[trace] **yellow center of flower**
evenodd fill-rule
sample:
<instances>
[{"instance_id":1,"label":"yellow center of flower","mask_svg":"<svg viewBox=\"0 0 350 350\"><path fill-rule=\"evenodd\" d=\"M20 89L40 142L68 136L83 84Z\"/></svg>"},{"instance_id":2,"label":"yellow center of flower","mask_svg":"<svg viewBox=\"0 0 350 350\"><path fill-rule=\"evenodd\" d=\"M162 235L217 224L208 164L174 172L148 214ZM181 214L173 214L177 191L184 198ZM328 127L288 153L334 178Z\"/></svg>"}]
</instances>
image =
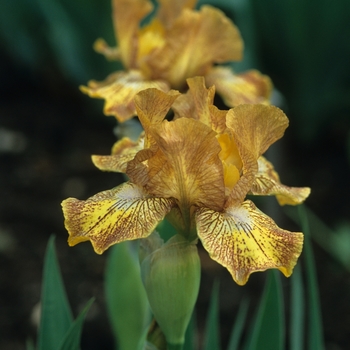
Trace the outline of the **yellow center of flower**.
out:
<instances>
[{"instance_id":1,"label":"yellow center of flower","mask_svg":"<svg viewBox=\"0 0 350 350\"><path fill-rule=\"evenodd\" d=\"M236 145L232 137L228 134L224 133L224 134L217 135L217 139L221 147L221 152L219 153L219 157L222 161L224 173L224 179L225 187L231 190L240 178L240 172L242 168L242 162Z\"/></svg>"}]
</instances>

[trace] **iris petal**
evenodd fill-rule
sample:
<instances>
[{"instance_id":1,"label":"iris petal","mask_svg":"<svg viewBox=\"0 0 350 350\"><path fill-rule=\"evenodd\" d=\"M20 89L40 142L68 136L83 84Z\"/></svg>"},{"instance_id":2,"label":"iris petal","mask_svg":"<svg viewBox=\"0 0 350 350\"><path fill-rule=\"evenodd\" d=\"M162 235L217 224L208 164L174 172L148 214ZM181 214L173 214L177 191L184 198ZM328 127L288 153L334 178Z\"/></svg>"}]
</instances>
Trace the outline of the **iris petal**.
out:
<instances>
[{"instance_id":1,"label":"iris petal","mask_svg":"<svg viewBox=\"0 0 350 350\"><path fill-rule=\"evenodd\" d=\"M125 173L126 171L128 162L132 160L141 149L143 149L144 140L144 136L141 136L137 142L135 142L126 137L123 138L115 143L112 149L112 155L92 155L92 160L95 166L99 169L103 171L107 171L120 172Z\"/></svg>"},{"instance_id":2,"label":"iris petal","mask_svg":"<svg viewBox=\"0 0 350 350\"><path fill-rule=\"evenodd\" d=\"M236 26L219 10L210 6L202 6L199 12L184 8L181 15L174 20L171 27L166 31L166 44L159 50L155 51L153 55L150 55L148 64L153 72L155 78L160 78L169 82L171 86L177 89L183 88L185 83L186 78L206 74L214 63L220 63L242 59L243 43L240 34Z\"/></svg>"},{"instance_id":3,"label":"iris petal","mask_svg":"<svg viewBox=\"0 0 350 350\"><path fill-rule=\"evenodd\" d=\"M146 185L148 191L156 196L172 197L176 198L179 202L180 207L183 206L189 209L191 205L197 204L217 209L222 208L224 199L224 194L223 171L222 164L218 156L221 149L213 131L207 126L197 120L184 118L180 118L175 121L170 122L164 121L160 126L153 129L152 134L159 148L158 152L153 157L148 160L149 172L149 181Z\"/></svg>"},{"instance_id":4,"label":"iris petal","mask_svg":"<svg viewBox=\"0 0 350 350\"><path fill-rule=\"evenodd\" d=\"M131 70L127 72L122 71L110 74L103 82L98 82L94 80L89 81L88 86L80 86L81 91L87 94L91 97L105 99L104 114L108 116L115 116L120 123L134 117L136 113L134 102L134 97L138 92L148 88L156 88L165 91L169 90L168 84L166 82L159 80L150 81L145 79L141 72L135 70Z\"/></svg>"},{"instance_id":5,"label":"iris petal","mask_svg":"<svg viewBox=\"0 0 350 350\"><path fill-rule=\"evenodd\" d=\"M150 197L142 188L129 182L127 182L113 189L101 192L84 201L73 198L69 198L63 201L62 205L65 218L65 226L69 233L68 244L72 246L84 241L90 240L96 253L101 254L109 247L114 244L128 240L132 240L146 237L151 234L158 224L172 208L174 204L172 199L158 198Z\"/></svg>"},{"instance_id":6,"label":"iris petal","mask_svg":"<svg viewBox=\"0 0 350 350\"><path fill-rule=\"evenodd\" d=\"M209 71L205 77L207 85L215 85L217 93L221 96L223 100L228 107L234 107L240 104L256 104L260 103L265 104L269 104L269 101L272 89L272 81L266 76L261 74L257 71L253 70L240 74L235 74L229 67L215 67Z\"/></svg>"},{"instance_id":7,"label":"iris petal","mask_svg":"<svg viewBox=\"0 0 350 350\"><path fill-rule=\"evenodd\" d=\"M297 205L302 203L309 195L311 190L307 187L292 187L286 186L280 183L279 177L278 173L274 169L272 163L268 161L263 157L261 156L258 161L259 168L258 172L255 177L255 182L254 182L250 191L254 195L275 195L280 205Z\"/></svg>"},{"instance_id":8,"label":"iris petal","mask_svg":"<svg viewBox=\"0 0 350 350\"><path fill-rule=\"evenodd\" d=\"M205 249L209 252L211 258L227 268L236 282L240 285L244 285L247 281L251 273L268 269L273 268L279 269L286 277L290 276L300 254L302 249L303 241L303 237L302 233L296 232L289 232L278 227L272 219L257 209L251 201L247 200L239 206L227 208L225 212L216 212L212 210L204 208L199 208L196 214L197 231Z\"/></svg>"}]
</instances>

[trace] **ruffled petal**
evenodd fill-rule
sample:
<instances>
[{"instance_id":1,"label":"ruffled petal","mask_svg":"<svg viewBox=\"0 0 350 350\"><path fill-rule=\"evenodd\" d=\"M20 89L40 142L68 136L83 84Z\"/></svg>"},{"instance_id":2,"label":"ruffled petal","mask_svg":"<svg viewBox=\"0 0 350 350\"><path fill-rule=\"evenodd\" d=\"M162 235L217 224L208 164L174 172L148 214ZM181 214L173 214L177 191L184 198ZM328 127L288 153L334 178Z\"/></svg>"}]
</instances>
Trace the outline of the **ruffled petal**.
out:
<instances>
[{"instance_id":1,"label":"ruffled petal","mask_svg":"<svg viewBox=\"0 0 350 350\"><path fill-rule=\"evenodd\" d=\"M282 137L289 122L283 111L276 107L272 106L246 104L244 105L240 105L232 109L230 109L226 116L226 125L233 132L237 146L243 145L258 159L268 148L272 144Z\"/></svg>"},{"instance_id":2,"label":"ruffled petal","mask_svg":"<svg viewBox=\"0 0 350 350\"><path fill-rule=\"evenodd\" d=\"M206 88L204 78L200 76L186 79L189 89L186 94L182 94L174 103L172 107L175 113L175 119L183 117L195 119L200 120L204 124L211 127L211 111L210 106L213 106L213 104L215 93L215 88L216 87L212 86L208 89Z\"/></svg>"},{"instance_id":3,"label":"ruffled petal","mask_svg":"<svg viewBox=\"0 0 350 350\"><path fill-rule=\"evenodd\" d=\"M91 97L105 99L104 112L106 116L115 116L120 123L134 117L136 113L134 102L134 96L140 91L149 88L156 88L165 91L169 90L168 84L163 81L158 80L152 81L146 80L140 72L135 70L132 70L128 72L119 71L121 72L112 73L104 81L100 82L93 80L89 81L88 86L80 86L81 91L87 94Z\"/></svg>"},{"instance_id":4,"label":"ruffled petal","mask_svg":"<svg viewBox=\"0 0 350 350\"><path fill-rule=\"evenodd\" d=\"M137 153L144 148L144 135L139 138L139 139L136 143L127 137L125 137L114 144L111 155L92 155L92 160L95 166L99 169L103 171L120 172L125 173L126 171L128 162L135 158Z\"/></svg>"},{"instance_id":5,"label":"ruffled petal","mask_svg":"<svg viewBox=\"0 0 350 350\"><path fill-rule=\"evenodd\" d=\"M221 96L225 104L229 107L234 107L240 104L269 104L269 101L272 89L272 81L266 76L261 74L257 71L253 70L240 74L234 74L230 68L226 67L215 67L208 72L205 78L208 86L215 85L217 93Z\"/></svg>"},{"instance_id":6,"label":"ruffled petal","mask_svg":"<svg viewBox=\"0 0 350 350\"><path fill-rule=\"evenodd\" d=\"M204 206L219 210L223 206L224 196L223 167L218 155L221 149L213 131L209 127L194 119L181 118L171 122L165 121L158 127L152 129L152 134L159 148L156 154L148 160L149 174L149 181L146 186L149 192L156 196L172 197L177 199L180 207L189 210L192 205Z\"/></svg>"},{"instance_id":7,"label":"ruffled petal","mask_svg":"<svg viewBox=\"0 0 350 350\"><path fill-rule=\"evenodd\" d=\"M258 165L259 167L258 172L255 177L255 182L254 182L250 191L254 195L275 195L280 205L297 205L302 203L309 195L311 191L309 187L289 187L282 184L280 182L278 173L274 169L272 163L268 161L262 156L258 160Z\"/></svg>"},{"instance_id":8,"label":"ruffled petal","mask_svg":"<svg viewBox=\"0 0 350 350\"><path fill-rule=\"evenodd\" d=\"M226 204L228 206L238 204L243 201L246 195L249 191L255 179L255 176L258 171L258 159L262 153L266 151L270 145L283 136L285 130L288 125L288 119L282 111L278 108L273 106L269 106L252 104L241 105L229 110L226 116L226 125L232 134L240 155L243 164L242 169L242 175L230 194Z\"/></svg>"},{"instance_id":9,"label":"ruffled petal","mask_svg":"<svg viewBox=\"0 0 350 350\"><path fill-rule=\"evenodd\" d=\"M158 0L159 6L158 12L157 14L157 18L159 18L165 27L170 27L175 19L180 16L180 15L184 8L190 9L194 8L197 2L197 0Z\"/></svg>"},{"instance_id":10,"label":"ruffled petal","mask_svg":"<svg viewBox=\"0 0 350 350\"><path fill-rule=\"evenodd\" d=\"M167 93L154 88L141 91L135 96L135 105L137 112L138 117L145 131L147 137L147 132L150 126L160 124L164 119L167 113L174 102L180 94L177 90L171 90L167 92Z\"/></svg>"},{"instance_id":11,"label":"ruffled petal","mask_svg":"<svg viewBox=\"0 0 350 350\"><path fill-rule=\"evenodd\" d=\"M186 9L182 11L181 15L174 21L172 27L166 32L166 44L152 55L150 55L148 63L151 69L154 73L154 78L160 78L168 81L173 88L180 89L184 87L186 78L193 77L199 75L205 75L214 63L220 63L235 60L240 60L242 56L243 44L239 31L233 23L218 9L208 6L203 6L199 12Z\"/></svg>"},{"instance_id":12,"label":"ruffled petal","mask_svg":"<svg viewBox=\"0 0 350 350\"><path fill-rule=\"evenodd\" d=\"M199 208L196 214L197 231L205 249L209 252L211 258L227 268L238 285L244 285L247 281L251 273L268 269L273 268L279 269L285 276L289 277L292 273L293 269L302 250L303 240L303 234L299 232L289 232L278 227L272 219L257 209L251 201L247 200L240 206L227 208L225 212L216 212L212 210L204 208Z\"/></svg>"},{"instance_id":13,"label":"ruffled petal","mask_svg":"<svg viewBox=\"0 0 350 350\"><path fill-rule=\"evenodd\" d=\"M139 25L141 21L146 15L152 11L153 6L150 0L112 0L113 14L113 20L115 32L122 61L125 68L129 69L136 68L136 60L138 47L137 42L138 39Z\"/></svg>"},{"instance_id":14,"label":"ruffled petal","mask_svg":"<svg viewBox=\"0 0 350 350\"><path fill-rule=\"evenodd\" d=\"M146 237L151 234L158 224L171 209L174 204L173 200L162 198L155 198L151 197L140 187L129 182L127 182L111 190L101 192L84 201L73 198L68 198L62 202L62 206L65 219L65 226L69 233L68 244L72 246L84 241L90 240L96 253L101 254L109 247L114 244L124 241L137 239Z\"/></svg>"}]
</instances>

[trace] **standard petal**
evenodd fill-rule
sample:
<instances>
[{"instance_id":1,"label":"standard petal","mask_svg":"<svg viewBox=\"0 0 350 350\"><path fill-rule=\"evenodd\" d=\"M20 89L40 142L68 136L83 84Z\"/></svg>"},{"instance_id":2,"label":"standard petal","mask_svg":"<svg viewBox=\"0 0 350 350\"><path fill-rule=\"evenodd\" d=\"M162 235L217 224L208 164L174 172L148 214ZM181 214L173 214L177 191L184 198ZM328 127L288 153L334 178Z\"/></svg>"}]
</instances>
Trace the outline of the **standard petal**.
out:
<instances>
[{"instance_id":1,"label":"standard petal","mask_svg":"<svg viewBox=\"0 0 350 350\"><path fill-rule=\"evenodd\" d=\"M272 81L266 76L261 74L257 71L253 70L240 74L234 74L230 68L226 67L215 67L208 72L205 78L208 86L215 85L217 93L221 96L223 100L228 107L234 107L240 104L255 104L259 103L264 104L269 104L269 101L272 89Z\"/></svg>"},{"instance_id":2,"label":"standard petal","mask_svg":"<svg viewBox=\"0 0 350 350\"><path fill-rule=\"evenodd\" d=\"M221 161L218 155L221 149L213 131L209 127L194 119L181 118L171 122L165 121L159 127L152 129L152 134L159 148L156 154L148 160L149 172L149 181L146 186L150 193L167 198L172 197L177 199L180 207L189 210L192 205L202 205L218 210L223 207L224 193L223 170Z\"/></svg>"},{"instance_id":3,"label":"standard petal","mask_svg":"<svg viewBox=\"0 0 350 350\"><path fill-rule=\"evenodd\" d=\"M199 12L186 9L182 11L181 15L174 21L172 27L166 32L166 44L159 50L155 51L153 55L150 55L148 64L154 73L154 78L160 78L168 81L173 88L180 89L184 87L186 78L193 77L199 75L205 75L214 63L221 63L236 60L240 60L242 56L243 44L239 31L233 23L218 9L208 6L203 6Z\"/></svg>"},{"instance_id":4,"label":"standard petal","mask_svg":"<svg viewBox=\"0 0 350 350\"><path fill-rule=\"evenodd\" d=\"M236 205L243 201L246 195L249 191L255 179L255 176L258 171L258 159L262 153L266 151L270 145L283 136L285 130L288 125L288 119L285 115L279 108L272 106L267 106L259 104L243 104L229 110L226 116L226 124L232 134L240 155L243 164L241 177L233 189L226 203L227 206Z\"/></svg>"},{"instance_id":5,"label":"standard petal","mask_svg":"<svg viewBox=\"0 0 350 350\"><path fill-rule=\"evenodd\" d=\"M171 26L173 21L178 17L179 17L184 8L192 9L196 4L198 0L158 0L159 6L157 17L160 19L164 26Z\"/></svg>"},{"instance_id":6,"label":"standard petal","mask_svg":"<svg viewBox=\"0 0 350 350\"><path fill-rule=\"evenodd\" d=\"M272 219L257 209L251 201L247 200L240 206L227 208L225 212L217 212L205 208L201 208L196 212L197 231L198 235L202 242L204 247L209 253L212 259L216 261L228 269L235 281L240 285L244 285L247 281L251 273L268 269L273 268L279 269L285 276L289 277L292 273L293 269L302 250L303 240L303 234L299 232L289 232L278 227Z\"/></svg>"},{"instance_id":7,"label":"standard petal","mask_svg":"<svg viewBox=\"0 0 350 350\"><path fill-rule=\"evenodd\" d=\"M92 160L95 166L101 170L104 171L120 172L125 173L126 171L128 162L135 158L136 154L143 149L144 145L144 134L136 143L127 137L125 137L114 144L111 155L92 155Z\"/></svg>"},{"instance_id":8,"label":"standard petal","mask_svg":"<svg viewBox=\"0 0 350 350\"><path fill-rule=\"evenodd\" d=\"M187 118L191 118L199 120L203 123L211 127L211 111L210 107L214 105L213 104L215 93L215 88L216 87L212 86L208 89L206 88L204 78L199 76L187 79L187 83L189 87L189 89L186 94L182 94L174 103L172 107L175 113L176 118L184 117Z\"/></svg>"},{"instance_id":9,"label":"standard petal","mask_svg":"<svg viewBox=\"0 0 350 350\"><path fill-rule=\"evenodd\" d=\"M274 169L272 163L268 161L262 156L258 160L258 172L255 177L255 180L250 191L254 195L275 195L280 205L297 205L302 203L309 195L311 191L309 187L289 187L282 184L280 182L278 173Z\"/></svg>"},{"instance_id":10,"label":"standard petal","mask_svg":"<svg viewBox=\"0 0 350 350\"><path fill-rule=\"evenodd\" d=\"M137 239L146 237L151 234L157 225L171 209L174 203L171 199L159 198L150 197L141 187L128 182L121 185L111 190L101 192L84 201L73 198L68 198L62 202L62 206L65 219L65 226L69 233L68 244L72 246L84 241L90 240L96 253L101 254L109 247L114 244L124 241Z\"/></svg>"},{"instance_id":11,"label":"standard petal","mask_svg":"<svg viewBox=\"0 0 350 350\"><path fill-rule=\"evenodd\" d=\"M134 100L135 95L140 91L149 88L156 88L165 91L169 90L168 84L161 80L152 81L146 80L140 72L135 70L132 70L128 72L118 72L110 74L104 81L100 82L93 80L89 81L88 86L80 86L81 91L87 94L91 97L105 99L104 114L108 116L115 116L119 122L125 121L136 115Z\"/></svg>"},{"instance_id":12,"label":"standard petal","mask_svg":"<svg viewBox=\"0 0 350 350\"><path fill-rule=\"evenodd\" d=\"M234 135L237 145L241 144L255 155L256 161L268 148L272 144L283 136L284 132L288 125L288 119L282 110L274 106L267 106L260 104L243 104L245 105L240 105L228 111L226 118L226 124L231 130Z\"/></svg>"},{"instance_id":13,"label":"standard petal","mask_svg":"<svg viewBox=\"0 0 350 350\"><path fill-rule=\"evenodd\" d=\"M137 112L138 117L147 135L148 128L152 125L160 124L164 119L167 113L174 102L180 94L177 90L171 90L166 93L155 88L151 88L139 92L135 97L135 105Z\"/></svg>"},{"instance_id":14,"label":"standard petal","mask_svg":"<svg viewBox=\"0 0 350 350\"><path fill-rule=\"evenodd\" d=\"M113 20L115 32L123 64L125 68L129 69L136 68L136 62L135 62L138 46L134 44L137 43L139 27L141 20L154 8L150 0L112 0L113 14Z\"/></svg>"}]
</instances>

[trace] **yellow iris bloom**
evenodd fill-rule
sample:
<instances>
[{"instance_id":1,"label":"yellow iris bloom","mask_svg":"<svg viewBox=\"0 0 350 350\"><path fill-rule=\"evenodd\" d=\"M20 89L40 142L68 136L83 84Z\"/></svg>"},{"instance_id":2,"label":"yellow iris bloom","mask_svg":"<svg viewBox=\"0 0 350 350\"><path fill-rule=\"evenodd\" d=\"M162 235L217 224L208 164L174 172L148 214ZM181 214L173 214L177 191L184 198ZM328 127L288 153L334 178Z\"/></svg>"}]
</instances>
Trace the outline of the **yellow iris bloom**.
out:
<instances>
[{"instance_id":1,"label":"yellow iris bloom","mask_svg":"<svg viewBox=\"0 0 350 350\"><path fill-rule=\"evenodd\" d=\"M270 145L283 136L289 121L284 113L276 107L257 104L243 104L227 111L217 109L213 104L215 88L206 88L203 76L188 79L189 90L185 95L173 90L166 93L154 88L143 90L135 96L135 107L144 131L137 143L125 138L117 142L109 156L93 156L94 165L103 170L127 173L130 181L110 190L101 192L84 201L69 197L62 203L65 219L65 225L69 233L68 241L71 246L81 242L90 240L95 251L101 254L111 245L124 241L148 237L166 215L177 231L191 241L199 238L212 258L227 268L236 282L241 285L245 284L252 272L275 268L281 270L286 276L290 276L302 249L303 235L299 232L289 232L278 227L272 219L257 209L253 202L245 198L247 194L260 195L275 195L280 204L300 204L310 193L310 188L295 188L282 185L272 165L262 155ZM172 122L164 119L171 107L174 114Z\"/></svg>"},{"instance_id":2,"label":"yellow iris bloom","mask_svg":"<svg viewBox=\"0 0 350 350\"><path fill-rule=\"evenodd\" d=\"M82 86L80 90L92 97L105 99L104 114L116 117L121 122L133 117L135 113L134 96L141 90L154 87L166 92L172 89L183 90L186 86L186 78L203 75L208 86L215 85L217 93L220 94L227 106L232 107L242 103L268 103L272 87L270 79L254 70L241 74L234 74L230 68L222 66L213 66L220 63L242 60L243 42L236 26L219 10L210 6L202 6L199 11L193 10L196 0L159 0L159 7L154 17L149 24L140 28L140 23L152 10L152 3L148 0L113 0L113 19L118 48L111 48L100 38L95 44L95 49L109 59L120 60L126 70L113 73L102 82L90 81L87 86Z\"/></svg>"}]
</instances>

